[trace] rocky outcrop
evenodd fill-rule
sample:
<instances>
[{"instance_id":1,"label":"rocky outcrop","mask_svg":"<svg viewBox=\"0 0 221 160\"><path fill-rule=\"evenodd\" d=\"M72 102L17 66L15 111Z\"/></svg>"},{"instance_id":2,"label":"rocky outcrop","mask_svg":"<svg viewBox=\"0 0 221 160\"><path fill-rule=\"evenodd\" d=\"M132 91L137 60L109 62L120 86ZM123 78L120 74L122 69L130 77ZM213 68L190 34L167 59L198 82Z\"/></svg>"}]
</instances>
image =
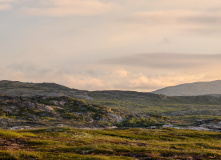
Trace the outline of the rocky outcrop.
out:
<instances>
[{"instance_id":1,"label":"rocky outcrop","mask_svg":"<svg viewBox=\"0 0 221 160\"><path fill-rule=\"evenodd\" d=\"M9 124L9 123L8 119L4 118L0 118L0 128L6 128Z\"/></svg>"},{"instance_id":2,"label":"rocky outcrop","mask_svg":"<svg viewBox=\"0 0 221 160\"><path fill-rule=\"evenodd\" d=\"M0 120L0 127L3 128L8 128L6 127L12 128L16 126L28 126L32 127L41 125L49 126L47 125L57 126L58 124L62 124L65 126L78 126L82 125L97 126L102 125L102 126L119 123L135 116L135 115L115 109L111 109L107 107L101 105L89 104L82 100L78 100L73 98L67 97L47 97L43 96L25 97L20 97L0 96L0 116L5 117ZM8 122L9 118L14 122L13 126ZM23 120L24 122L22 123L18 120Z\"/></svg>"},{"instance_id":3,"label":"rocky outcrop","mask_svg":"<svg viewBox=\"0 0 221 160\"><path fill-rule=\"evenodd\" d=\"M110 113L107 115L111 117L111 119L113 119L117 122L122 122L128 118L125 116L112 113Z\"/></svg>"}]
</instances>

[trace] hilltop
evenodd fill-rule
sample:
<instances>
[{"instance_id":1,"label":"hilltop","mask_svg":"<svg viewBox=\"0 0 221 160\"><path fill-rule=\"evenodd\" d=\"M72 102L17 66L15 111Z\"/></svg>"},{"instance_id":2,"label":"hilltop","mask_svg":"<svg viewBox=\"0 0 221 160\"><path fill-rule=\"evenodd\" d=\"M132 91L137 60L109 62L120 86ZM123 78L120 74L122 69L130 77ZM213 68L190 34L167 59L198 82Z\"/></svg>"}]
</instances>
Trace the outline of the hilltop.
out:
<instances>
[{"instance_id":1,"label":"hilltop","mask_svg":"<svg viewBox=\"0 0 221 160\"><path fill-rule=\"evenodd\" d=\"M138 103L153 104L178 103L195 103L200 104L198 103L209 104L221 104L221 93L216 95L212 94L207 95L202 93L202 95L198 96L168 96L157 92L161 92L159 90L152 93L150 92L124 91L116 90L91 91L74 89L59 84L53 83L33 83L14 81L2 80L0 83L0 94L7 96L14 96L29 97L36 96L57 97L64 96L78 99L82 99L88 101L92 101L94 102L98 100L103 100L101 101L110 100L121 100L134 102ZM215 82L217 84L221 84L221 81L214 81L214 83L211 82L211 86L214 86ZM195 84L198 85L205 82L199 82ZM185 86L189 84L184 84L179 86ZM218 91L219 89L217 85L216 85ZM210 91L211 89L215 87L211 87ZM221 92L221 85L220 87ZM176 86L173 87L176 88Z\"/></svg>"},{"instance_id":2,"label":"hilltop","mask_svg":"<svg viewBox=\"0 0 221 160\"><path fill-rule=\"evenodd\" d=\"M191 83L181 84L176 86L172 86L157 90L151 93L159 94L162 94L168 96L193 96L204 95L208 95L221 94L221 80L215 80L217 81L205 82L199 82Z\"/></svg>"},{"instance_id":3,"label":"hilltop","mask_svg":"<svg viewBox=\"0 0 221 160\"><path fill-rule=\"evenodd\" d=\"M0 94L10 96L52 96L56 97L61 96L66 96L76 98L90 99L91 98L87 96L87 91L83 91L75 89L67 88L69 87L64 86L54 83L31 83L15 81L2 80L1 82L0 80Z\"/></svg>"}]
</instances>

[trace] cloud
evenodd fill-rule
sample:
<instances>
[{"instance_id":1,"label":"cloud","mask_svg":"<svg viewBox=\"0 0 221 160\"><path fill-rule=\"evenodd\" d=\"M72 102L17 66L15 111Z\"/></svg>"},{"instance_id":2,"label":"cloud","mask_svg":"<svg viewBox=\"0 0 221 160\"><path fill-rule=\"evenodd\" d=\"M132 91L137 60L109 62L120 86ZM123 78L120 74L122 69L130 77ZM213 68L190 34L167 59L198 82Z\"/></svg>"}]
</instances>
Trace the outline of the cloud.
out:
<instances>
[{"instance_id":1,"label":"cloud","mask_svg":"<svg viewBox=\"0 0 221 160\"><path fill-rule=\"evenodd\" d=\"M221 61L221 55L218 54L216 55L193 54L185 54L165 53L150 53L148 54L138 54L111 59L102 60L99 62L103 64L116 65L122 65L129 66L142 67L153 68L168 69L172 68L175 69L187 69L195 67L210 66L211 66L211 64L215 65L219 65Z\"/></svg>"},{"instance_id":2,"label":"cloud","mask_svg":"<svg viewBox=\"0 0 221 160\"><path fill-rule=\"evenodd\" d=\"M207 25L214 25L221 24L221 19L220 21L221 16L221 12L202 11L184 10L168 10L164 11L152 11L138 12L134 13L129 17L125 19L125 22L137 23L149 25L166 25L173 26L175 25L181 27L181 26L186 27L192 27L197 25L199 27L206 24Z\"/></svg>"},{"instance_id":3,"label":"cloud","mask_svg":"<svg viewBox=\"0 0 221 160\"><path fill-rule=\"evenodd\" d=\"M138 49L142 47L149 51L162 52L170 50L175 50L175 52L179 52L178 48L185 52L189 52L189 48L194 48L190 42L190 41L194 41L199 44L203 45L216 41L214 44L219 42L213 38L220 38L221 32L221 14L220 10L214 9L215 10L203 9L190 9L184 7L183 9L170 8L166 8L152 7L155 9L141 9L141 11L132 11L128 14L122 16L118 19L117 23L113 28L114 32L110 36L108 40L110 45L130 47L132 46L137 47L137 51L135 50L134 52L146 52ZM213 51L216 47L212 47L209 49L202 49L202 46L200 53L207 53L202 51L208 50ZM164 44L158 44L166 39L170 39L170 43ZM199 49L194 51L192 50L191 52L198 52ZM146 48L143 46L146 45Z\"/></svg>"},{"instance_id":4,"label":"cloud","mask_svg":"<svg viewBox=\"0 0 221 160\"><path fill-rule=\"evenodd\" d=\"M0 3L4 3L15 2L17 0L0 0Z\"/></svg>"},{"instance_id":5,"label":"cloud","mask_svg":"<svg viewBox=\"0 0 221 160\"><path fill-rule=\"evenodd\" d=\"M98 0L51 0L40 0L37 4L37 8L36 6L32 7L25 7L21 10L25 13L29 15L41 16L60 17L75 15L80 15L84 16L93 15L104 13L105 13L112 10L116 8L117 7L113 4L109 2L102 2Z\"/></svg>"},{"instance_id":6,"label":"cloud","mask_svg":"<svg viewBox=\"0 0 221 160\"><path fill-rule=\"evenodd\" d=\"M12 2L16 2L16 0L0 0L0 11L6 11L12 9L12 5L11 4Z\"/></svg>"},{"instance_id":7,"label":"cloud","mask_svg":"<svg viewBox=\"0 0 221 160\"><path fill-rule=\"evenodd\" d=\"M5 67L1 67L0 66L1 70L4 68L4 72L0 71L1 74L0 79L21 81L26 82L33 82L37 83L48 82L52 82L64 85L69 87L72 88L80 89L93 90L101 88L104 88L104 85L101 79L88 75L84 75L76 73L70 73L63 71L59 69L53 69L51 68L47 69L35 66L36 65L26 64L22 65L20 64L16 64L6 68ZM14 68L17 66L19 68ZM32 68L27 68L27 67L31 67Z\"/></svg>"},{"instance_id":8,"label":"cloud","mask_svg":"<svg viewBox=\"0 0 221 160\"><path fill-rule=\"evenodd\" d=\"M196 24L207 25L211 26L212 25L221 25L221 11L220 13L205 15L198 15L187 17L182 19L185 23L185 21L188 22L194 23Z\"/></svg>"},{"instance_id":9,"label":"cloud","mask_svg":"<svg viewBox=\"0 0 221 160\"><path fill-rule=\"evenodd\" d=\"M128 90L133 90L146 92L151 91L165 87L190 82L215 80L220 78L221 74L216 71L220 67L221 55L191 55L177 54L177 57L173 54L152 54L152 59L150 54L138 54L136 55L128 56L129 60L126 64L121 61L117 61L115 59L108 63L100 63L80 64L76 64L71 67L66 63L67 68L62 69L53 65L46 67L42 66L37 63L34 64L26 62L22 62L14 63L8 66L1 64L0 67L0 79L16 80L20 81L37 82L53 82L68 86L68 87L73 88L87 90ZM188 61L195 61L198 59L205 64L200 64L193 66L188 66ZM153 63L164 63L160 67L153 65ZM177 61L177 63L182 63L181 67L173 63ZM128 60L125 56L124 62ZM144 61L139 61L144 58ZM151 65L147 64L151 62Z\"/></svg>"},{"instance_id":10,"label":"cloud","mask_svg":"<svg viewBox=\"0 0 221 160\"><path fill-rule=\"evenodd\" d=\"M9 10L14 12L8 16L5 22L1 24L1 49L4 54L1 59L0 68L0 79L7 79L34 82L56 82L73 88L91 90L117 89L147 91L158 89L170 85L175 85L181 83L220 79L221 75L219 72L221 56L213 53L220 53L221 18L221 0L197 0L193 2L181 0L149 0L111 0L10 0L0 0L0 10ZM214 55L192 54L179 54L180 52L189 53L205 53ZM101 13L101 16L83 17L82 16L96 15ZM60 17L59 19L55 18L45 19L45 17ZM132 54L134 53L151 53L149 54ZM16 16L22 12L22 15ZM30 17L24 16L24 13Z\"/></svg>"},{"instance_id":11,"label":"cloud","mask_svg":"<svg viewBox=\"0 0 221 160\"><path fill-rule=\"evenodd\" d=\"M160 10L156 10L142 11L143 12L138 11L133 13L129 16L125 16L124 18L118 19L124 29L123 31L113 36L112 41L117 43L127 41L125 42L131 41L138 40L143 37L155 39L161 35L169 37L177 37L181 36L185 37L187 34L193 34L197 33L197 36L206 36L211 35L220 36L221 30L221 14L220 10L197 10L185 9L187 10L181 9L165 9Z\"/></svg>"},{"instance_id":12,"label":"cloud","mask_svg":"<svg viewBox=\"0 0 221 160\"><path fill-rule=\"evenodd\" d=\"M197 10L214 9L220 6L221 6L221 4L220 0L194 0L194 3L191 2L193 1L181 0L148 0L150 1L144 0L137 0L136 2L133 0L121 0L128 4L129 3L130 5L134 5L134 7L139 7L138 9L138 11L141 7L143 10L147 8L150 10L157 10L174 9L181 10L186 9Z\"/></svg>"},{"instance_id":13,"label":"cloud","mask_svg":"<svg viewBox=\"0 0 221 160\"><path fill-rule=\"evenodd\" d=\"M217 69L221 67L221 54L214 55L198 54L191 54L155 53L150 54L137 54L126 56L118 57L120 58L102 60L98 62L102 65L104 69L109 68L113 68L110 72L112 75L100 78L106 80L111 79L111 84L103 86L110 86L116 89L123 89L143 91L151 91L162 88L168 86L178 85L178 84L195 82L200 81L209 81L213 80L220 79L221 74L217 73Z\"/></svg>"},{"instance_id":14,"label":"cloud","mask_svg":"<svg viewBox=\"0 0 221 160\"><path fill-rule=\"evenodd\" d=\"M4 11L9 10L11 9L11 5L7 4L0 4L0 11Z\"/></svg>"}]
</instances>

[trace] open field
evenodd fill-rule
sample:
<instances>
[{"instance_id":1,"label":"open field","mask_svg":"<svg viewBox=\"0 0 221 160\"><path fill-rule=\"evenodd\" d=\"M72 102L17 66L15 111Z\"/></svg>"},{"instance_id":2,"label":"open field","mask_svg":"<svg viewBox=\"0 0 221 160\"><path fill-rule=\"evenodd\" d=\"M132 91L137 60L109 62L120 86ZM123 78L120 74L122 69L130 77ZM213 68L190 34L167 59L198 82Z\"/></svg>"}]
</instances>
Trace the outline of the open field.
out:
<instances>
[{"instance_id":1,"label":"open field","mask_svg":"<svg viewBox=\"0 0 221 160\"><path fill-rule=\"evenodd\" d=\"M99 160L130 160L167 159L221 159L221 133L216 132L185 130L178 130L169 128L165 129L151 129L153 130L135 128L127 129L114 129L98 130L92 129L88 130L84 129L68 128L61 128L58 127L54 128L48 128L29 130L19 130L15 131L5 130L0 130L0 159L13 159L17 160L30 159L43 159L41 160L50 159L66 159Z\"/></svg>"}]
</instances>

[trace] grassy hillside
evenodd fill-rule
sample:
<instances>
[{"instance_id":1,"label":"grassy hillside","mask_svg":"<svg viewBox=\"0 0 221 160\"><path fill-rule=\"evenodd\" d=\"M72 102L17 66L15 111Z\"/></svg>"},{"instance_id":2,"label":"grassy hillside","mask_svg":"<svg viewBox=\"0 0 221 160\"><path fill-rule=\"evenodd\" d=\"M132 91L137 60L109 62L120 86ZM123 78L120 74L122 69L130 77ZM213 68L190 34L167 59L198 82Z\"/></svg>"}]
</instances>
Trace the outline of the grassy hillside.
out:
<instances>
[{"instance_id":1,"label":"grassy hillside","mask_svg":"<svg viewBox=\"0 0 221 160\"><path fill-rule=\"evenodd\" d=\"M174 123L192 125L196 124L197 121L202 120L207 124L208 120L216 122L221 121L221 95L193 96L181 96L175 97L146 93L127 91L96 91L94 92L89 92L88 95L94 99L86 100L91 103L104 105L105 106L114 107L137 113L137 114L150 115L154 116L155 115L159 115L168 117L174 121Z\"/></svg>"},{"instance_id":2,"label":"grassy hillside","mask_svg":"<svg viewBox=\"0 0 221 160\"><path fill-rule=\"evenodd\" d=\"M173 97L149 93L145 93L128 91L80 91L52 83L27 83L4 81L0 81L0 93L5 95L0 95L0 128L11 129L15 129L14 131L0 129L0 159L21 160L25 159L32 160L58 159L106 160L121 160L176 159L188 159L192 160L197 159L221 159L221 132L198 131L188 130L183 129L161 128L164 124L171 124L182 127L199 127L212 130L220 131L221 127L221 95L181 97ZM120 127L117 129L104 129L113 126ZM92 129L77 129L71 127L86 128L94 128ZM22 128L39 128L26 130ZM144 129L154 127L160 129ZM142 127L143 129L139 128L130 128L133 127Z\"/></svg>"},{"instance_id":3,"label":"grassy hillside","mask_svg":"<svg viewBox=\"0 0 221 160\"><path fill-rule=\"evenodd\" d=\"M145 160L150 159L154 160L163 159L195 159L199 160L208 159L221 159L221 133L213 132L200 131L168 129L157 129L153 130L141 129L125 129L93 130L86 130L71 128L46 128L44 129L12 131L4 130L0 130L0 159L9 159L13 160L33 159L40 160L53 159L70 160L74 159L79 160L132 160Z\"/></svg>"},{"instance_id":4,"label":"grassy hillside","mask_svg":"<svg viewBox=\"0 0 221 160\"><path fill-rule=\"evenodd\" d=\"M157 94L141 92L129 91L84 91L73 89L60 85L53 83L26 83L11 81L0 81L0 94L11 96L20 96L24 97L31 96L40 96L53 97L66 96L77 99L82 99L88 103L93 104L100 105L114 109L119 109L141 115L145 117L164 116L169 117L174 123L179 124L194 125L200 120L204 121L203 123L213 122L217 125L217 122L221 121L221 95L190 96L168 96ZM141 120L139 123L143 123Z\"/></svg>"},{"instance_id":5,"label":"grassy hillside","mask_svg":"<svg viewBox=\"0 0 221 160\"><path fill-rule=\"evenodd\" d=\"M75 89L71 89L67 87L58 84L52 83L27 83L16 81L12 81L2 80L4 81L0 81L0 94L8 96L52 96L56 97L61 96L68 96L74 98L90 99L91 98L87 96L87 91L83 91Z\"/></svg>"},{"instance_id":6,"label":"grassy hillside","mask_svg":"<svg viewBox=\"0 0 221 160\"><path fill-rule=\"evenodd\" d=\"M220 91L221 85L221 80L215 80L217 81L206 82L202 82L188 83L182 84L175 86L171 86L154 91L153 93L159 94L163 94L169 96L191 96L204 95L217 94L221 94L221 89Z\"/></svg>"}]
</instances>

